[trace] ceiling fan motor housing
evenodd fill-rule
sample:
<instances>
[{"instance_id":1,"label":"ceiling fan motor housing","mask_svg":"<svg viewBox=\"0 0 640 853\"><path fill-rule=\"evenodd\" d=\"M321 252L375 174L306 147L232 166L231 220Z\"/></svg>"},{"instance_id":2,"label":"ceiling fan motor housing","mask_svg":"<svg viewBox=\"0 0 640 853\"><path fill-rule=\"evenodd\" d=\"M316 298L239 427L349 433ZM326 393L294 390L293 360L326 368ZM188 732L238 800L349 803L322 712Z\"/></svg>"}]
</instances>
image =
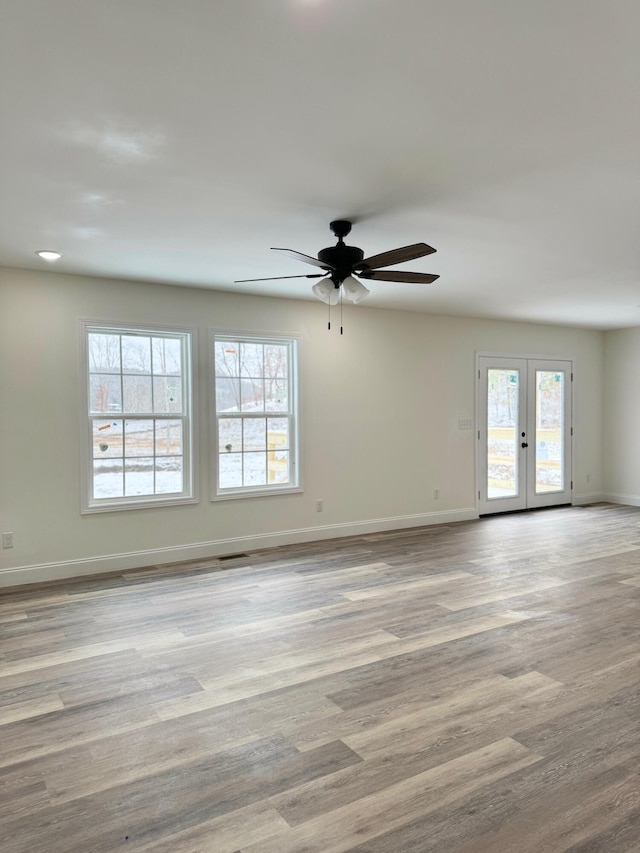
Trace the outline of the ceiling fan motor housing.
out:
<instances>
[{"instance_id":1,"label":"ceiling fan motor housing","mask_svg":"<svg viewBox=\"0 0 640 853\"><path fill-rule=\"evenodd\" d=\"M318 260L332 268L330 276L336 287L340 287L343 280L353 273L356 267L364 259L364 252L360 248L345 245L343 239L351 232L352 224L349 220L335 220L330 223L331 232L338 238L338 243L334 246L323 249L318 253Z\"/></svg>"},{"instance_id":2,"label":"ceiling fan motor housing","mask_svg":"<svg viewBox=\"0 0 640 853\"><path fill-rule=\"evenodd\" d=\"M355 267L363 260L364 256L363 250L357 247L349 246L340 241L337 245L323 249L318 254L318 260L333 268L331 271L331 277L337 287L347 277L353 272Z\"/></svg>"}]
</instances>

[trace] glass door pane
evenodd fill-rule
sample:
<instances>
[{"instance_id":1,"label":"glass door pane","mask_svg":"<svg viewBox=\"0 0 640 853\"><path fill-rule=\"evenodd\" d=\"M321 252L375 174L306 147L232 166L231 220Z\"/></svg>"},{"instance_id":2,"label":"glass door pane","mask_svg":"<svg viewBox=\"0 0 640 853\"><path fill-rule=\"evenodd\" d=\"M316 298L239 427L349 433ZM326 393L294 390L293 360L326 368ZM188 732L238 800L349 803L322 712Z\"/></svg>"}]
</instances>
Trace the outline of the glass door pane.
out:
<instances>
[{"instance_id":1,"label":"glass door pane","mask_svg":"<svg viewBox=\"0 0 640 853\"><path fill-rule=\"evenodd\" d=\"M565 485L564 459L565 441L564 405L565 393L565 371L543 370L535 370L535 415L536 419L535 444L535 495L564 491Z\"/></svg>"},{"instance_id":2,"label":"glass door pane","mask_svg":"<svg viewBox=\"0 0 640 853\"><path fill-rule=\"evenodd\" d=\"M520 370L510 368L506 369L490 368L487 373L487 468L486 493L488 499L514 497L519 494L519 455L518 451Z\"/></svg>"}]
</instances>

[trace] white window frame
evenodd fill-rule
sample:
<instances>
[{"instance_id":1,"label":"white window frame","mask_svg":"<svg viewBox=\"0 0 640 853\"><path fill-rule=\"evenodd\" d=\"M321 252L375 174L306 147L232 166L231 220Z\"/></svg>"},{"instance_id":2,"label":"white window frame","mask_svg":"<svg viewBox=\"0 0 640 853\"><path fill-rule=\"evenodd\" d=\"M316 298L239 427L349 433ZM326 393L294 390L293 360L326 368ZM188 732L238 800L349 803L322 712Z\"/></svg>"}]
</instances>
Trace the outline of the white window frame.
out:
<instances>
[{"instance_id":1,"label":"white window frame","mask_svg":"<svg viewBox=\"0 0 640 853\"><path fill-rule=\"evenodd\" d=\"M80 490L82 514L156 507L164 507L197 502L196 429L197 423L195 401L193 390L196 386L196 329L159 324L128 323L80 319L80 356L81 440L81 485ZM182 411L169 413L117 411L118 419L161 420L182 420L183 490L178 493L163 493L100 498L94 497L93 478L93 424L95 420L105 420L105 413L91 413L90 408L90 369L88 347L88 337L90 333L123 335L136 334L181 340L183 370L182 381Z\"/></svg>"},{"instance_id":2,"label":"white window frame","mask_svg":"<svg viewBox=\"0 0 640 853\"><path fill-rule=\"evenodd\" d=\"M216 328L209 330L209 354L211 430L211 500L215 501L299 493L303 491L300 464L300 398L299 379L301 367L301 349L299 337L295 335L265 332L252 332ZM217 341L238 342L242 343L287 345L289 350L288 367L288 396L289 406L287 412L258 412L253 415L241 412L218 412L216 402L216 379L215 346ZM290 482L283 484L249 485L223 488L219 488L218 464L219 452L218 423L220 418L235 418L266 417L287 417L289 425Z\"/></svg>"}]
</instances>

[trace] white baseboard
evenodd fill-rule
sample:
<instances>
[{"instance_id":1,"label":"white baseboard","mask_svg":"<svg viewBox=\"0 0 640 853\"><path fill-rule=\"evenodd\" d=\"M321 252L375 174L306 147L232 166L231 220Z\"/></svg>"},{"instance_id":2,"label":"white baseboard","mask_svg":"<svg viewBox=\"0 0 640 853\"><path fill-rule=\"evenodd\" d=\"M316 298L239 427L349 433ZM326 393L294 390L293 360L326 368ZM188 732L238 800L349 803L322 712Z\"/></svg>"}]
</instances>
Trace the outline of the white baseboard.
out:
<instances>
[{"instance_id":1,"label":"white baseboard","mask_svg":"<svg viewBox=\"0 0 640 853\"><path fill-rule=\"evenodd\" d=\"M237 537L165 548L106 555L80 559L8 568L0 571L0 588L34 583L73 578L177 562L197 560L294 544L416 527L451 523L476 519L479 515L474 507L458 510L435 512L283 531L244 537Z\"/></svg>"},{"instance_id":2,"label":"white baseboard","mask_svg":"<svg viewBox=\"0 0 640 853\"><path fill-rule=\"evenodd\" d=\"M627 505L636 507L640 506L640 496L636 495L620 494L606 494L602 496L602 500L610 503L622 505Z\"/></svg>"},{"instance_id":3,"label":"white baseboard","mask_svg":"<svg viewBox=\"0 0 640 853\"><path fill-rule=\"evenodd\" d=\"M585 505L604 502L610 502L607 495L599 493L589 493L577 494L574 492L572 499L572 505Z\"/></svg>"}]
</instances>

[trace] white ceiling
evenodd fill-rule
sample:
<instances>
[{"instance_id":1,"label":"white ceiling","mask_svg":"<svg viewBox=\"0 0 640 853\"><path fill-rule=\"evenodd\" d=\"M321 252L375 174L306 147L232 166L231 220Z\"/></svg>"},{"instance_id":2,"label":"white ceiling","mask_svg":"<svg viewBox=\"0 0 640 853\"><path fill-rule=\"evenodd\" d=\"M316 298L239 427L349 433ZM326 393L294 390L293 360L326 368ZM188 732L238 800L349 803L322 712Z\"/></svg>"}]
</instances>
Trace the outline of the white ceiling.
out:
<instances>
[{"instance_id":1,"label":"white ceiling","mask_svg":"<svg viewBox=\"0 0 640 853\"><path fill-rule=\"evenodd\" d=\"M44 247L64 253L55 271L139 279L285 297L312 298L306 278L238 286L233 279L313 273L314 269L269 249L275 245L312 255L336 241L327 224L337 217L355 221L348 243L362 247L366 255L424 240L439 251L401 268L441 274L435 285L423 286L370 282L369 306L570 324L605 329L640 325L640 3L636 0L173 0L0 0L0 265L36 269L46 265L33 254Z\"/></svg>"}]
</instances>

